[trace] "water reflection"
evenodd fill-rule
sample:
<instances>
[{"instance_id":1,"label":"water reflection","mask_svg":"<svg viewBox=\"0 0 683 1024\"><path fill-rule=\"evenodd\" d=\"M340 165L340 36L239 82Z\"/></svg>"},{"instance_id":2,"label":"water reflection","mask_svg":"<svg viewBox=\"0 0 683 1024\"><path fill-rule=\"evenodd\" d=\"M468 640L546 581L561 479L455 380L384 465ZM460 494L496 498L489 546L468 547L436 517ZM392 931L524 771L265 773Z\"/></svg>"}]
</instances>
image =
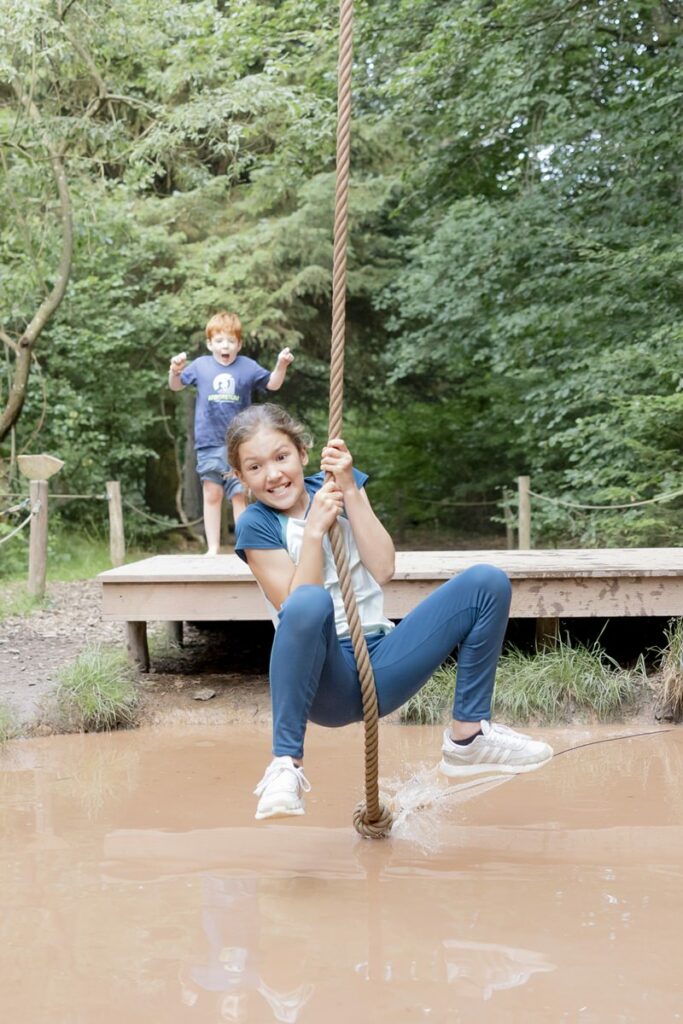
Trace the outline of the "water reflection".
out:
<instances>
[{"instance_id":1,"label":"water reflection","mask_svg":"<svg viewBox=\"0 0 683 1024\"><path fill-rule=\"evenodd\" d=\"M458 983L460 995L471 994L489 1001L495 992L515 988L526 984L533 974L555 971L555 965L546 961L541 954L533 951L495 944L489 944L451 939L443 942L448 984Z\"/></svg>"},{"instance_id":2,"label":"water reflection","mask_svg":"<svg viewBox=\"0 0 683 1024\"><path fill-rule=\"evenodd\" d=\"M271 979L266 980L259 965L260 919L257 881L254 877L238 878L204 873L202 877L202 899L201 922L206 941L206 950L202 959L182 963L179 973L182 1003L187 1007L211 1004L221 1020L235 1022L262 1019L267 1007L275 1020L284 1024L294 1024L314 991L314 985L293 978L294 987L283 990L275 986Z\"/></svg>"},{"instance_id":3,"label":"water reflection","mask_svg":"<svg viewBox=\"0 0 683 1024\"><path fill-rule=\"evenodd\" d=\"M472 998L489 1001L495 992L519 987L527 983L533 974L550 972L556 969L556 965L547 961L537 952L497 944L476 942L453 939L443 939L440 950L445 970L445 982L457 989L454 993L459 998ZM394 961L388 960L381 966L381 980L386 983L404 980L421 981L415 961L408 965L407 978L400 979ZM369 962L365 961L356 965L355 972L367 981L373 980Z\"/></svg>"},{"instance_id":4,"label":"water reflection","mask_svg":"<svg viewBox=\"0 0 683 1024\"><path fill-rule=\"evenodd\" d=\"M541 774L471 787L441 786L420 765L419 732L387 733L387 775L409 764L415 775L399 791L404 820L388 843L361 842L349 824L348 789L337 784L348 763L348 735L326 734L312 750L319 776L307 819L263 826L253 822L253 797L245 781L261 768L252 739L241 732L215 732L220 741L206 747L204 736L124 734L107 737L63 737L11 746L0 758L0 875L3 885L0 972L3 1019L29 1024L50 1020L65 1024L131 1024L238 1021L259 1024L362 1024L371 1019L403 1024L431 1018L443 1024L502 1023L560 1020L676 1020L680 1007L678 946L683 900L683 806L678 798L683 767L683 732L586 748L558 759Z\"/></svg>"},{"instance_id":5,"label":"water reflection","mask_svg":"<svg viewBox=\"0 0 683 1024\"><path fill-rule=\"evenodd\" d=\"M442 933L448 927L449 913L415 916L415 906L408 898L402 915L381 906L376 874L371 870L365 884L366 914L349 916L344 906L354 911L353 900L339 900L340 893L311 889L301 879L274 888L252 876L238 877L205 872L201 880L203 948L182 963L178 973L181 1001L185 1007L209 1011L223 1021L273 1020L287 1024L295 1024L311 1000L313 1014L323 1014L333 989L342 989L348 998L356 987L359 1004L369 983L384 990L383 1006L399 1005L406 985L420 994L417 1003L426 1005L431 999L425 994L448 984L452 997L488 1001L498 992L524 986L534 974L551 972L557 967L538 952L497 943L470 941ZM336 962L328 980L317 977L316 954L321 944L330 947L330 931L337 931ZM321 911L318 930L310 927L314 905ZM356 961L359 948L367 951L367 959ZM314 999L317 986L320 998Z\"/></svg>"}]
</instances>

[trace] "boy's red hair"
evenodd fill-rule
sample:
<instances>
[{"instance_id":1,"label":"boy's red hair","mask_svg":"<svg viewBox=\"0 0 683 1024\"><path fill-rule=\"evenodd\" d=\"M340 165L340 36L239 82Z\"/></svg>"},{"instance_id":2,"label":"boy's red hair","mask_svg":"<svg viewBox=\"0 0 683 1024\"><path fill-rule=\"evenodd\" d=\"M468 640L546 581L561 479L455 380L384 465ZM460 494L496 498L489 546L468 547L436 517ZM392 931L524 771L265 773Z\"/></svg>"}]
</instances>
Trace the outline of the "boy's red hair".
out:
<instances>
[{"instance_id":1,"label":"boy's red hair","mask_svg":"<svg viewBox=\"0 0 683 1024\"><path fill-rule=\"evenodd\" d=\"M211 341L216 334L225 333L235 337L241 344L242 338L242 327L241 322L237 314L232 313L222 310L212 316L209 320L206 326L206 334L207 340Z\"/></svg>"}]
</instances>

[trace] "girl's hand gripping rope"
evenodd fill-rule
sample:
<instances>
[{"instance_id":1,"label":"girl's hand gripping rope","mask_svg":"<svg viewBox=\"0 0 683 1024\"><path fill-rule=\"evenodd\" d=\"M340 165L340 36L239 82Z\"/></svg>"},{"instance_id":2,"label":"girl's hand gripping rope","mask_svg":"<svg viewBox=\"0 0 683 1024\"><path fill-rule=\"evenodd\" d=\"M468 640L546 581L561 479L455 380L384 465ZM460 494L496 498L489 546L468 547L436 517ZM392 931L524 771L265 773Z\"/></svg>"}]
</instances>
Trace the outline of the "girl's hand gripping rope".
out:
<instances>
[{"instance_id":1,"label":"girl's hand gripping rope","mask_svg":"<svg viewBox=\"0 0 683 1024\"><path fill-rule=\"evenodd\" d=\"M320 466L322 470L331 474L334 480L342 492L346 494L356 489L356 485L353 475L353 459L344 441L340 438L330 438L322 451Z\"/></svg>"},{"instance_id":2,"label":"girl's hand gripping rope","mask_svg":"<svg viewBox=\"0 0 683 1024\"><path fill-rule=\"evenodd\" d=\"M339 514L343 511L343 494L334 479L327 481L314 496L306 522L305 533L313 537L321 538L327 533Z\"/></svg>"}]
</instances>

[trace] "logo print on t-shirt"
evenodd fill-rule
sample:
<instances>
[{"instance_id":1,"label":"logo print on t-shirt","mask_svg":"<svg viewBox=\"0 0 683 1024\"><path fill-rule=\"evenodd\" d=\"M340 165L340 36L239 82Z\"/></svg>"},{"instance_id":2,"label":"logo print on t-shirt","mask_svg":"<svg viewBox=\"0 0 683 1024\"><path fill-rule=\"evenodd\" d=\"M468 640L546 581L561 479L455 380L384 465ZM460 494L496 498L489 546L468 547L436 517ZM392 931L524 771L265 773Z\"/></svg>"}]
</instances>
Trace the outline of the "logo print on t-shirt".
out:
<instances>
[{"instance_id":1,"label":"logo print on t-shirt","mask_svg":"<svg viewBox=\"0 0 683 1024\"><path fill-rule=\"evenodd\" d=\"M216 376L213 380L212 384L214 392L224 396L234 396L235 392L235 381L233 376L227 373L223 373Z\"/></svg>"}]
</instances>

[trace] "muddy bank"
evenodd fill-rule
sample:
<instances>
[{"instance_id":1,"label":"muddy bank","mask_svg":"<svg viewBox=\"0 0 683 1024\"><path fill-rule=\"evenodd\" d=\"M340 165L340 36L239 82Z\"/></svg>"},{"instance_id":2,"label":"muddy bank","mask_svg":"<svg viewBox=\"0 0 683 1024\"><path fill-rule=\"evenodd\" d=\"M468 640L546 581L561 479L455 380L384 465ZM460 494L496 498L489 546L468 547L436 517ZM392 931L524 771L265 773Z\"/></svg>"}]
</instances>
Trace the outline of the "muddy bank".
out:
<instances>
[{"instance_id":1,"label":"muddy bank","mask_svg":"<svg viewBox=\"0 0 683 1024\"><path fill-rule=\"evenodd\" d=\"M186 626L184 649L171 647L162 624L151 625L152 672L140 676L140 724L208 723L212 724L266 721L269 713L267 670L270 639L261 629L253 630L243 623L230 628ZM89 644L99 643L125 648L125 627L120 623L101 620L101 586L96 580L48 584L45 606L24 616L13 616L0 622L0 699L12 709L22 735L50 732L46 710L62 669L71 664ZM197 695L212 690L214 695L205 700L195 699Z\"/></svg>"},{"instance_id":2,"label":"muddy bank","mask_svg":"<svg viewBox=\"0 0 683 1024\"><path fill-rule=\"evenodd\" d=\"M182 649L170 644L164 624L150 623L149 633L152 670L139 676L138 686L140 695L139 722L143 725L267 723L269 719L268 662L273 630L268 623L233 622L184 625L185 642ZM101 620L101 586L96 580L49 584L45 606L25 616L11 617L0 622L0 700L12 709L20 735L44 735L58 730L49 702L61 670L72 663L89 644L101 643L125 649L125 626L121 623ZM646 694L634 723L639 727L655 720L654 695ZM525 634L534 626L530 619L510 623L510 641L525 647ZM638 629L653 628L653 623L640 624Z\"/></svg>"}]
</instances>

